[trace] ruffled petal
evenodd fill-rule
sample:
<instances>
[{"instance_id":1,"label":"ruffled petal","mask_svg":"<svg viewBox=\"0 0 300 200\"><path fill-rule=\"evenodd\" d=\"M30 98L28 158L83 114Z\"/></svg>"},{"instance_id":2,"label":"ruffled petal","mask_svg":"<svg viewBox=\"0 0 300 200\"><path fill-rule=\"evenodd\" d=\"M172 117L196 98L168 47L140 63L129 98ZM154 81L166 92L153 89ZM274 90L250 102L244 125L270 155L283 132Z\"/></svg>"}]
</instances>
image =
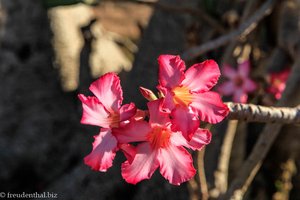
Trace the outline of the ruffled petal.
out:
<instances>
[{"instance_id":1,"label":"ruffled petal","mask_svg":"<svg viewBox=\"0 0 300 200\"><path fill-rule=\"evenodd\" d=\"M147 140L147 136L151 129L150 124L145 121L135 121L133 120L128 124L124 126L118 128L114 128L113 131L113 133L117 139L119 143L125 143L136 142L145 141Z\"/></svg>"},{"instance_id":2,"label":"ruffled petal","mask_svg":"<svg viewBox=\"0 0 300 200\"><path fill-rule=\"evenodd\" d=\"M162 99L157 100L153 101L147 103L147 104L149 111L149 115L150 115L149 119L149 123L151 124L155 123L157 124L164 125L171 122L170 121L169 114L165 112L162 111L161 106Z\"/></svg>"},{"instance_id":3,"label":"ruffled petal","mask_svg":"<svg viewBox=\"0 0 300 200\"><path fill-rule=\"evenodd\" d=\"M197 113L195 113L190 109L187 107L180 106L176 106L176 107L171 113L172 122L172 126L171 127L173 131L181 131L183 136L188 140L190 140L193 136L193 135L198 128L200 124L200 122L198 118L197 117Z\"/></svg>"},{"instance_id":4,"label":"ruffled petal","mask_svg":"<svg viewBox=\"0 0 300 200\"><path fill-rule=\"evenodd\" d=\"M123 100L123 93L120 84L120 80L118 76L116 74L112 73L108 73L102 76L97 80L92 83L89 88L93 93L105 107L106 109L111 110L117 112L121 105Z\"/></svg>"},{"instance_id":5,"label":"ruffled petal","mask_svg":"<svg viewBox=\"0 0 300 200\"><path fill-rule=\"evenodd\" d=\"M157 151L153 151L149 143L145 142L146 143L139 144L137 147L135 156L131 163L127 161L122 164L121 171L123 177L128 183L135 184L145 179L150 179L155 170L158 168L159 164L157 160Z\"/></svg>"},{"instance_id":6,"label":"ruffled petal","mask_svg":"<svg viewBox=\"0 0 300 200\"><path fill-rule=\"evenodd\" d=\"M236 90L233 96L233 101L239 103L246 103L248 98L248 96L246 92L242 89L237 89L239 90Z\"/></svg>"},{"instance_id":7,"label":"ruffled petal","mask_svg":"<svg viewBox=\"0 0 300 200\"><path fill-rule=\"evenodd\" d=\"M120 121L123 121L128 120L136 114L136 110L137 110L134 103L129 103L131 104L126 104L121 107L119 111L120 117Z\"/></svg>"},{"instance_id":8,"label":"ruffled petal","mask_svg":"<svg viewBox=\"0 0 300 200\"><path fill-rule=\"evenodd\" d=\"M237 73L234 69L234 68L227 64L225 64L224 66L223 64L222 72L224 76L230 79L234 79L238 74Z\"/></svg>"},{"instance_id":9,"label":"ruffled petal","mask_svg":"<svg viewBox=\"0 0 300 200\"><path fill-rule=\"evenodd\" d=\"M205 129L198 128L195 132L193 136L190 141L188 141L184 138L180 132L176 132L172 134L170 139L172 144L173 144L176 146L184 146L193 150L200 150L206 145L210 143L211 139L211 134L209 130Z\"/></svg>"},{"instance_id":10,"label":"ruffled petal","mask_svg":"<svg viewBox=\"0 0 300 200\"><path fill-rule=\"evenodd\" d=\"M163 86L164 87L172 88L178 86L184 78L185 63L184 62L179 56L169 55L162 55L158 57L159 69L159 84Z\"/></svg>"},{"instance_id":11,"label":"ruffled petal","mask_svg":"<svg viewBox=\"0 0 300 200\"><path fill-rule=\"evenodd\" d=\"M222 94L223 95L228 96L233 94L234 92L236 87L233 81L229 80L230 81L227 81L222 84L217 88L218 92Z\"/></svg>"},{"instance_id":12,"label":"ruffled petal","mask_svg":"<svg viewBox=\"0 0 300 200\"><path fill-rule=\"evenodd\" d=\"M245 78L248 77L250 69L250 62L247 60L243 62L238 65L238 74L243 77Z\"/></svg>"},{"instance_id":13,"label":"ruffled petal","mask_svg":"<svg viewBox=\"0 0 300 200\"><path fill-rule=\"evenodd\" d=\"M164 111L169 112L171 112L172 108L173 110L175 106L175 104L173 100L173 96L171 91L166 88L159 86L157 88L164 96L164 97L161 103L161 107Z\"/></svg>"},{"instance_id":14,"label":"ruffled petal","mask_svg":"<svg viewBox=\"0 0 300 200\"><path fill-rule=\"evenodd\" d=\"M95 140L93 143L93 149L91 153L84 158L84 161L86 165L90 166L93 170L105 172L109 168L112 166L113 160L116 154L117 148L117 142L116 138L112 135L110 129L101 129L99 135L95 136Z\"/></svg>"},{"instance_id":15,"label":"ruffled petal","mask_svg":"<svg viewBox=\"0 0 300 200\"><path fill-rule=\"evenodd\" d=\"M220 76L220 72L218 64L213 60L208 60L201 63L196 64L189 68L185 73L185 78L182 82L182 85L190 89L190 91L195 92L205 92L210 90L217 82Z\"/></svg>"},{"instance_id":16,"label":"ruffled petal","mask_svg":"<svg viewBox=\"0 0 300 200\"><path fill-rule=\"evenodd\" d=\"M82 103L83 112L81 120L82 125L83 124L87 124L94 125L106 128L109 128L111 123L110 122L108 119L110 115L110 113L108 113L104 107L98 100L96 97L85 97L84 95L80 94L78 96Z\"/></svg>"},{"instance_id":17,"label":"ruffled petal","mask_svg":"<svg viewBox=\"0 0 300 200\"><path fill-rule=\"evenodd\" d=\"M247 92L254 92L252 91L256 90L257 86L257 84L253 81L250 79L248 78L244 80L244 82L243 89Z\"/></svg>"},{"instance_id":18,"label":"ruffled petal","mask_svg":"<svg viewBox=\"0 0 300 200\"><path fill-rule=\"evenodd\" d=\"M214 92L206 92L204 93L194 94L194 101L189 105L196 110L198 114L201 121L205 121L211 123L217 123L221 121L228 115L229 111L228 107L223 103L221 99L219 94Z\"/></svg>"},{"instance_id":19,"label":"ruffled petal","mask_svg":"<svg viewBox=\"0 0 300 200\"><path fill-rule=\"evenodd\" d=\"M193 161L191 155L182 147L177 147L173 145L169 145L167 148L163 148L159 149L159 153L158 158L160 168L160 172L171 184L175 185L179 185L184 182L189 180L195 175L196 171L193 166Z\"/></svg>"}]
</instances>

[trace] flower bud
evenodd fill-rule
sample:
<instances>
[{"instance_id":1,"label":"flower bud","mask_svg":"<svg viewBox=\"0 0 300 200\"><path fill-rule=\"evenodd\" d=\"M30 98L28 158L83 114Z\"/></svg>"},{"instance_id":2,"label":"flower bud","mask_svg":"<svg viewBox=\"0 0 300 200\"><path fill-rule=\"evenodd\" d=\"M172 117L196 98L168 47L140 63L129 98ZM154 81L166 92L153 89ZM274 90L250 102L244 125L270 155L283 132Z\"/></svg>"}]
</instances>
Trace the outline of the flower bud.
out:
<instances>
[{"instance_id":1,"label":"flower bud","mask_svg":"<svg viewBox=\"0 0 300 200\"><path fill-rule=\"evenodd\" d=\"M141 93L148 101L152 101L157 99L156 95L150 90L146 88L143 87L139 87L139 89Z\"/></svg>"}]
</instances>

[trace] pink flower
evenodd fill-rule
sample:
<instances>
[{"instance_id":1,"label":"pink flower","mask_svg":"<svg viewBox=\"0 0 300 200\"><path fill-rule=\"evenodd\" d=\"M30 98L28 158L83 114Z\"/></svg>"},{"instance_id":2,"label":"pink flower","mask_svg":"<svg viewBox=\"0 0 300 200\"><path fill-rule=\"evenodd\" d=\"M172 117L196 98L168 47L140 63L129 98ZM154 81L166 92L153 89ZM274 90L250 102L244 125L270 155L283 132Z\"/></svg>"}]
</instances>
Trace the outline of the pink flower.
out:
<instances>
[{"instance_id":1,"label":"pink flower","mask_svg":"<svg viewBox=\"0 0 300 200\"><path fill-rule=\"evenodd\" d=\"M82 103L83 112L82 116L81 123L93 125L102 127L100 131L99 135L95 136L95 140L93 144L93 149L91 153L84 158L85 163L90 166L94 170L105 171L112 166L112 162L118 149L118 142L115 137L112 128L117 128L128 120L136 114L136 106L132 103L121 106L123 99L123 93L120 85L120 81L117 75L113 73L107 73L91 84L90 89L95 96L87 97L80 93L78 96Z\"/></svg>"},{"instance_id":2,"label":"pink flower","mask_svg":"<svg viewBox=\"0 0 300 200\"><path fill-rule=\"evenodd\" d=\"M184 62L179 56L167 55L162 55L158 58L159 66L159 85L157 87L164 96L164 99L162 103L162 108L171 114L172 122L173 124L172 129L181 131L184 137L188 140L192 138L200 123L199 119L211 123L217 123L223 120L227 115L229 111L226 105L222 101L218 93L209 91L217 82L220 75L220 71L216 62L212 60L208 60L201 63L194 64L185 72L186 67Z\"/></svg>"},{"instance_id":3,"label":"pink flower","mask_svg":"<svg viewBox=\"0 0 300 200\"><path fill-rule=\"evenodd\" d=\"M268 88L268 92L274 95L276 99L280 99L281 97L281 95L285 88L286 84L286 82L290 73L290 69L285 69L285 70L275 73L271 73L270 78L270 87Z\"/></svg>"},{"instance_id":4,"label":"pink flower","mask_svg":"<svg viewBox=\"0 0 300 200\"><path fill-rule=\"evenodd\" d=\"M225 77L227 77L229 80L218 87L218 91L222 94L227 96L228 95L233 95L233 101L235 102L246 103L248 98L248 93L253 92L257 87L256 83L249 78L250 65L249 61L246 61L238 65L238 67L237 71L232 68L232 67L228 65L224 65L223 70L222 70Z\"/></svg>"},{"instance_id":5,"label":"pink flower","mask_svg":"<svg viewBox=\"0 0 300 200\"><path fill-rule=\"evenodd\" d=\"M160 109L161 99L149 102L148 101L149 115L150 113L149 123L145 121L133 121L125 126L116 129L116 136L119 142L125 145L120 145L128 160L122 164L122 175L125 180L130 183L135 184L145 179L150 179L155 170L159 168L160 172L171 184L178 185L192 178L196 172L193 166L193 161L191 156L183 146L194 150L199 149L210 142L211 138L210 131L198 128L190 141L187 141L180 132L175 132L171 130L171 121L168 113L161 112ZM133 142L141 142L135 147L129 144L127 144Z\"/></svg>"}]
</instances>

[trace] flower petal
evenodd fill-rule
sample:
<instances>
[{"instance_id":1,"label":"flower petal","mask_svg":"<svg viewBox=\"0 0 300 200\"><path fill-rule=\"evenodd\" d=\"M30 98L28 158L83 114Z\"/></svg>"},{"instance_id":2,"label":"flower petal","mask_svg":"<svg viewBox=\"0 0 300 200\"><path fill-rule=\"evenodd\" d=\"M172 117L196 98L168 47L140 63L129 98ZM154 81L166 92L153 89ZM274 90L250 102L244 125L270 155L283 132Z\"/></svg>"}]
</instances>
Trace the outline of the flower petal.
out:
<instances>
[{"instance_id":1,"label":"flower petal","mask_svg":"<svg viewBox=\"0 0 300 200\"><path fill-rule=\"evenodd\" d=\"M189 68L185 73L185 78L182 82L182 86L183 85L187 87L193 92L205 92L210 90L217 82L220 76L220 72L218 64L213 60L207 60L203 62L196 64Z\"/></svg>"},{"instance_id":2,"label":"flower petal","mask_svg":"<svg viewBox=\"0 0 300 200\"><path fill-rule=\"evenodd\" d=\"M113 133L117 139L119 143L128 143L133 142L146 141L148 133L152 130L151 129L150 124L145 121L136 121L132 120L130 123L124 126L118 128L114 128L113 131Z\"/></svg>"},{"instance_id":3,"label":"flower petal","mask_svg":"<svg viewBox=\"0 0 300 200\"><path fill-rule=\"evenodd\" d=\"M188 141L184 138L180 132L176 132L172 134L170 139L171 139L172 144L173 144L176 146L184 146L193 150L200 150L206 145L210 143L211 139L211 134L209 130L205 129L198 128L195 132L193 136L190 141Z\"/></svg>"},{"instance_id":4,"label":"flower petal","mask_svg":"<svg viewBox=\"0 0 300 200\"><path fill-rule=\"evenodd\" d=\"M175 106L175 104L173 100L172 92L166 88L159 85L157 88L164 96L164 97L161 103L161 107L164 111L168 112L172 112L171 111Z\"/></svg>"},{"instance_id":5,"label":"flower petal","mask_svg":"<svg viewBox=\"0 0 300 200\"><path fill-rule=\"evenodd\" d=\"M239 103L246 103L248 98L248 96L246 92L242 89L237 89L239 90L236 90L233 96L233 101Z\"/></svg>"},{"instance_id":6,"label":"flower petal","mask_svg":"<svg viewBox=\"0 0 300 200\"><path fill-rule=\"evenodd\" d=\"M229 80L230 81L227 81L222 84L217 88L218 92L222 94L223 95L228 96L233 94L234 92L236 87L233 81Z\"/></svg>"},{"instance_id":7,"label":"flower petal","mask_svg":"<svg viewBox=\"0 0 300 200\"><path fill-rule=\"evenodd\" d=\"M244 81L243 87L244 91L248 92L246 93L253 92L255 89L256 91L257 85L255 82L248 78L247 77Z\"/></svg>"},{"instance_id":8,"label":"flower petal","mask_svg":"<svg viewBox=\"0 0 300 200\"><path fill-rule=\"evenodd\" d=\"M184 78L185 63L184 62L179 56L169 55L162 55L158 57L159 69L159 83L164 87L172 88L179 85Z\"/></svg>"},{"instance_id":9,"label":"flower petal","mask_svg":"<svg viewBox=\"0 0 300 200\"><path fill-rule=\"evenodd\" d=\"M171 112L172 122L172 127L171 127L173 131L181 131L183 136L188 140L190 140L193 136L193 135L198 128L200 124L200 122L198 118L197 117L197 113L193 113L193 111L187 107L180 106L176 106L176 108Z\"/></svg>"},{"instance_id":10,"label":"flower petal","mask_svg":"<svg viewBox=\"0 0 300 200\"><path fill-rule=\"evenodd\" d=\"M119 111L120 113L120 121L123 121L128 120L136 114L136 110L137 110L134 103L129 103L131 104L126 104L121 107Z\"/></svg>"},{"instance_id":11,"label":"flower petal","mask_svg":"<svg viewBox=\"0 0 300 200\"><path fill-rule=\"evenodd\" d=\"M170 122L169 114L165 112L162 111L161 106L162 99L160 99L158 100L152 101L147 103L149 111L150 118L149 119L149 123L151 124L156 123L162 125L164 125Z\"/></svg>"},{"instance_id":12,"label":"flower petal","mask_svg":"<svg viewBox=\"0 0 300 200\"><path fill-rule=\"evenodd\" d=\"M250 64L249 60L247 60L243 62L238 65L238 74L243 77L245 78L248 77L250 69Z\"/></svg>"},{"instance_id":13,"label":"flower petal","mask_svg":"<svg viewBox=\"0 0 300 200\"><path fill-rule=\"evenodd\" d=\"M99 135L95 136L95 140L93 143L93 149L91 153L84 158L84 160L85 164L89 166L94 170L105 172L109 168L112 166L113 160L116 154L117 148L117 141L115 137L111 134L111 130L109 129L101 129Z\"/></svg>"},{"instance_id":14,"label":"flower petal","mask_svg":"<svg viewBox=\"0 0 300 200\"><path fill-rule=\"evenodd\" d=\"M166 148L161 148L159 151L158 159L160 167L160 172L171 184L175 185L179 185L184 182L189 180L195 175L196 171L193 166L193 161L191 155L182 147L177 147L173 145L170 145Z\"/></svg>"},{"instance_id":15,"label":"flower petal","mask_svg":"<svg viewBox=\"0 0 300 200\"><path fill-rule=\"evenodd\" d=\"M118 111L119 107L120 107L123 100L123 93L120 84L120 80L118 76L116 74L112 73L106 73L106 74L102 76L97 80L92 83L89 88L93 93L105 107L105 108L109 110Z\"/></svg>"},{"instance_id":16,"label":"flower petal","mask_svg":"<svg viewBox=\"0 0 300 200\"><path fill-rule=\"evenodd\" d=\"M229 111L228 107L223 103L218 93L212 92L206 92L204 93L194 94L194 101L189 105L193 108L196 109L197 112L201 121L205 121L211 123L217 123L221 121L228 115Z\"/></svg>"},{"instance_id":17,"label":"flower petal","mask_svg":"<svg viewBox=\"0 0 300 200\"><path fill-rule=\"evenodd\" d=\"M224 64L222 70L222 74L223 72L224 76L230 79L234 79L238 74L237 73L234 69L234 68L227 64Z\"/></svg>"},{"instance_id":18,"label":"flower petal","mask_svg":"<svg viewBox=\"0 0 300 200\"><path fill-rule=\"evenodd\" d=\"M134 114L134 118L136 121L145 120L143 119L147 116L147 112L143 110L137 109L136 112L135 116Z\"/></svg>"},{"instance_id":19,"label":"flower petal","mask_svg":"<svg viewBox=\"0 0 300 200\"><path fill-rule=\"evenodd\" d=\"M135 184L145 179L150 179L155 170L158 168L159 164L157 160L157 151L153 151L149 143L145 142L146 143L139 144L137 147L135 156L131 163L127 161L123 163L121 169L123 178L129 183L134 184Z\"/></svg>"},{"instance_id":20,"label":"flower petal","mask_svg":"<svg viewBox=\"0 0 300 200\"><path fill-rule=\"evenodd\" d=\"M135 155L136 155L136 147L132 146L134 145L126 144L120 144L119 147L122 151L127 159L129 163L132 163L133 160Z\"/></svg>"},{"instance_id":21,"label":"flower petal","mask_svg":"<svg viewBox=\"0 0 300 200\"><path fill-rule=\"evenodd\" d=\"M110 113L108 113L104 107L98 100L96 97L87 97L82 94L79 94L78 96L82 103L83 112L81 120L82 125L83 124L87 124L99 126L106 128L109 128L110 124L110 122L108 119L110 115Z\"/></svg>"}]
</instances>

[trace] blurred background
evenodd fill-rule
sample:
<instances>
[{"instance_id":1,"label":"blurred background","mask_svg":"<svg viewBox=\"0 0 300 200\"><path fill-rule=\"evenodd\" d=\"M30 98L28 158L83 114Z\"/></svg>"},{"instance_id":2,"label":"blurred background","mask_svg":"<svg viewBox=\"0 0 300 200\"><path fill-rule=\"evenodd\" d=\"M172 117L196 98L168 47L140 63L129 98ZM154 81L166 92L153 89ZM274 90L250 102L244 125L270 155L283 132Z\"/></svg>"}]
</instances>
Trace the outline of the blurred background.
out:
<instances>
[{"instance_id":1,"label":"blurred background","mask_svg":"<svg viewBox=\"0 0 300 200\"><path fill-rule=\"evenodd\" d=\"M141 86L155 90L158 69L157 58L159 54L174 54L185 55L186 65L190 66L194 63L209 59L215 59L222 69L224 62L236 67L239 60L249 60L251 64L250 76L258 85L258 89L249 95L248 102L270 106L276 104L277 99L268 93L266 88L270 73L290 68L299 62L300 32L300 2L296 0L279 1L211 0L80 0L0 0L0 187L0 192L20 193L49 192L57 193L59 200L87 199L91 200L140 199L201 199L198 173L192 181L173 187L156 172L152 179L144 181L136 185L127 184L120 175L120 165L125 159L120 155L116 156L113 167L105 173L93 171L83 163L83 159L92 149L93 135L98 134L99 128L80 124L81 112L81 104L77 97L78 93L90 94L88 88L90 83L106 72L114 71L121 77L125 103L134 102L141 108L145 108L146 100L139 94L138 87ZM246 195L244 199L300 199L299 152L300 131L298 126L289 126L284 127L263 165ZM228 182L232 180L251 150L264 124L240 122L237 126L237 133L233 142L230 160ZM218 163L218 157L227 125L227 120L212 127L213 141L205 150L205 170L208 188L212 197L219 194L213 194L215 173ZM220 45L194 57L186 51L191 48L228 34L233 31L239 31L237 35ZM271 5L262 19L252 21L255 27L248 34L247 29L240 31L250 18L259 14L258 10L267 2ZM286 101L286 106L297 106L300 102L300 89L292 91L293 97ZM201 175L204 171L196 162L198 155L194 153L196 167ZM231 102L230 96L223 99ZM300 84L299 78L294 84Z\"/></svg>"}]
</instances>

